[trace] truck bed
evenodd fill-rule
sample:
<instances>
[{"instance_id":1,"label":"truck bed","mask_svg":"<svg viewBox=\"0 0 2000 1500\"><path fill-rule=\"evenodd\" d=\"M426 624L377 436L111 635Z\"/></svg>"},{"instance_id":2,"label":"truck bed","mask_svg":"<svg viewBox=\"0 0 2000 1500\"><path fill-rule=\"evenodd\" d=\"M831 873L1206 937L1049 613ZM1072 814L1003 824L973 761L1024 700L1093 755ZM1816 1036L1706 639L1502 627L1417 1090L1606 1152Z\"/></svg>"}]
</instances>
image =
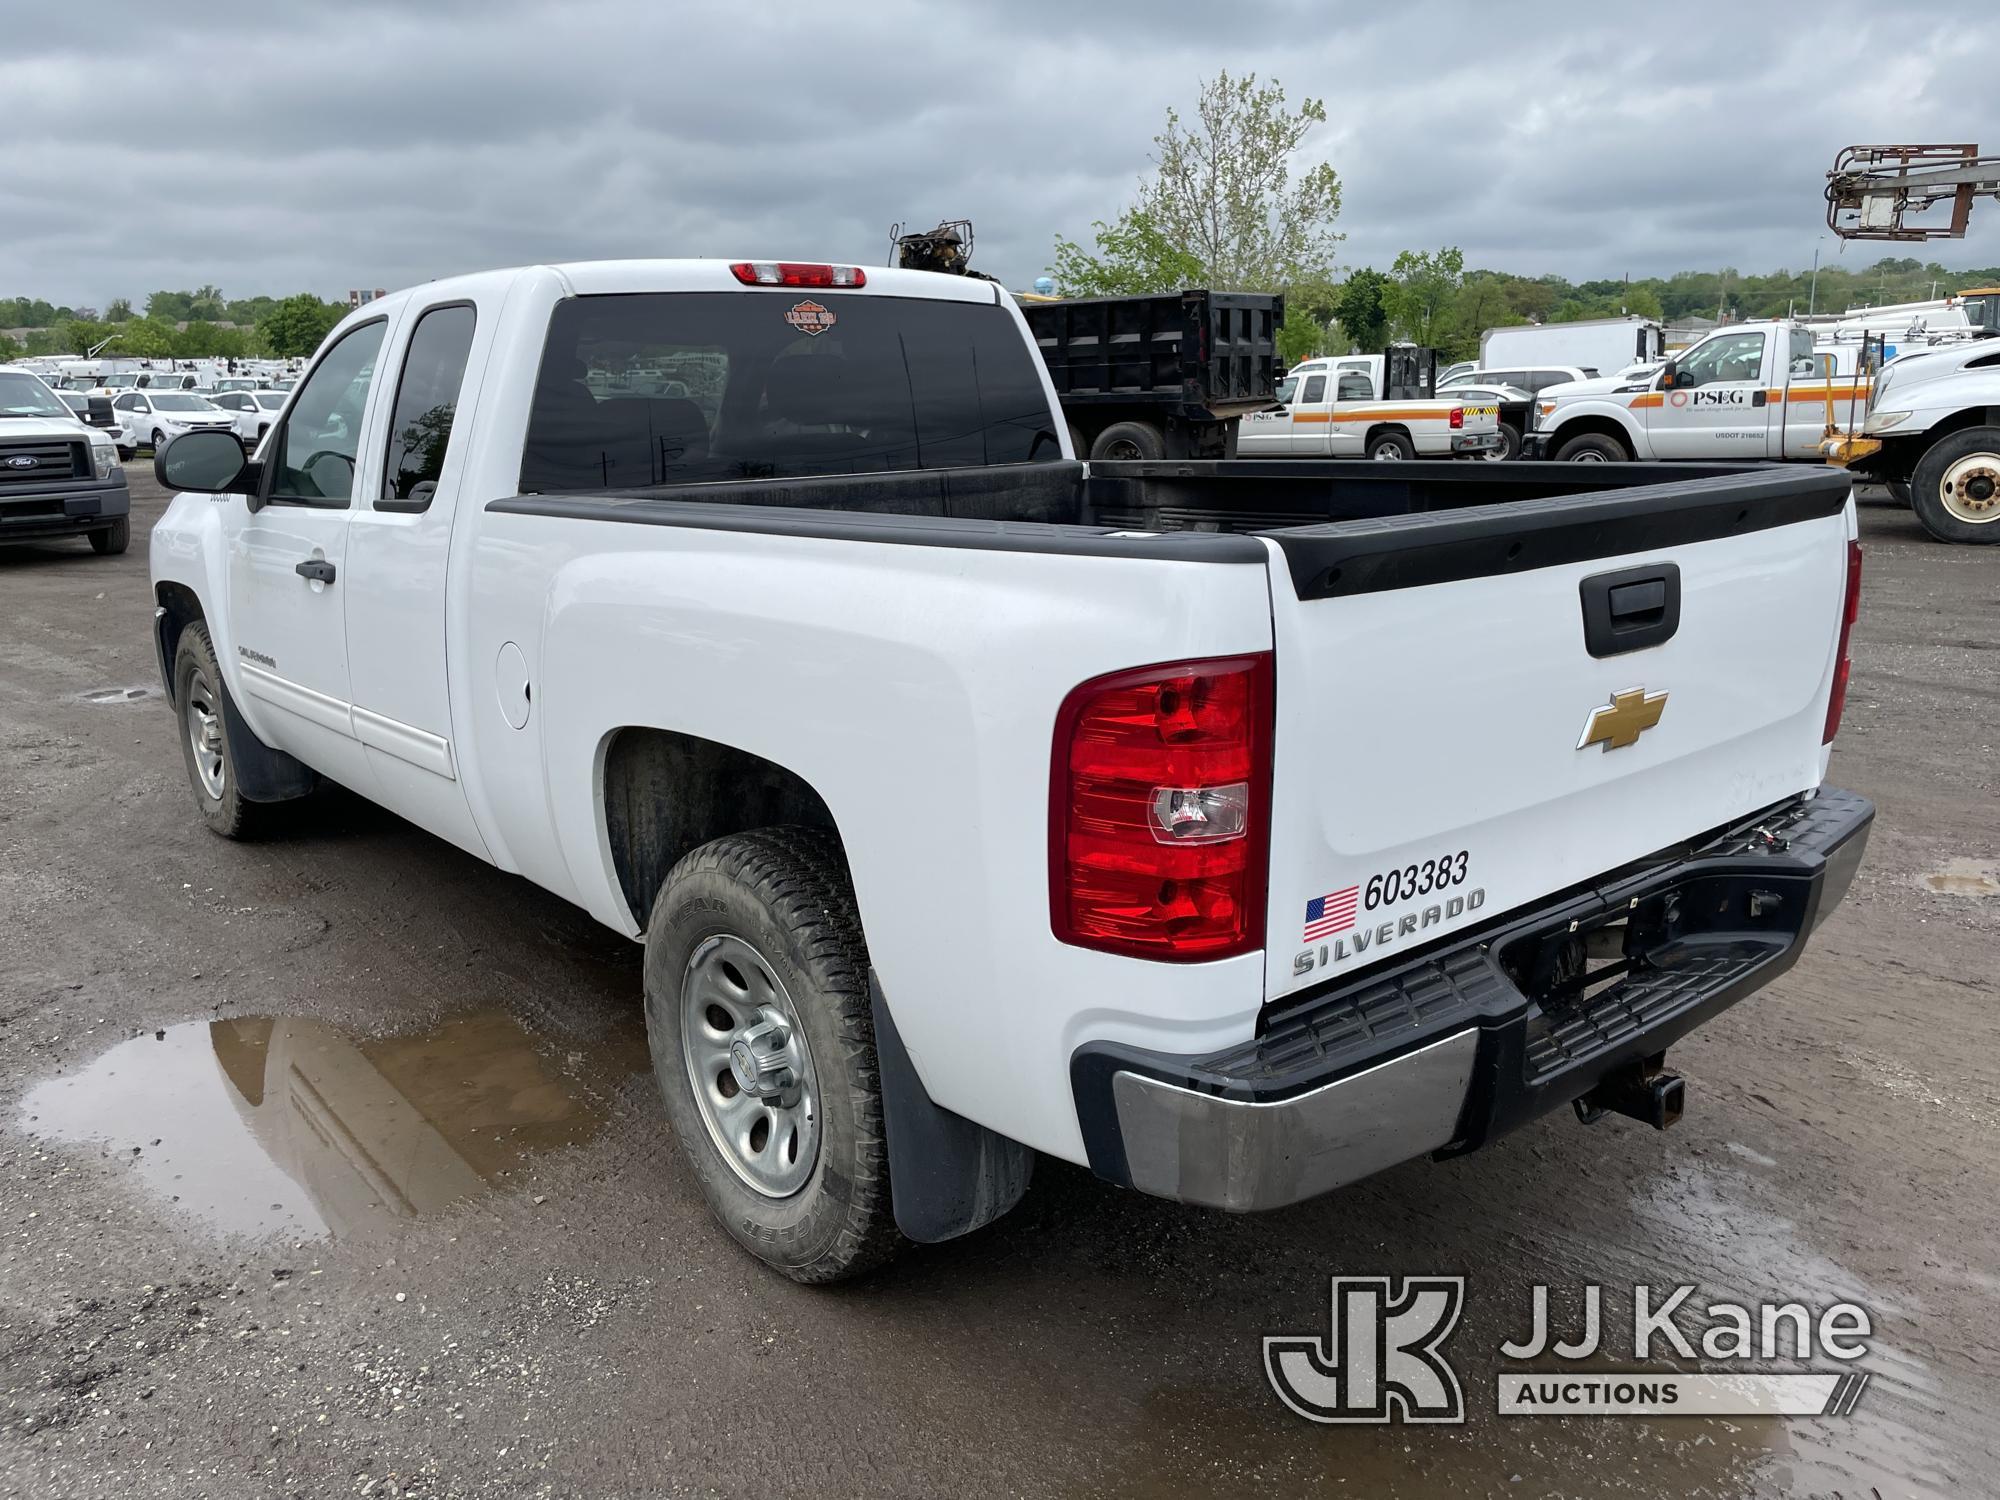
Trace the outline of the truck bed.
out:
<instances>
[{"instance_id":1,"label":"truck bed","mask_svg":"<svg viewBox=\"0 0 2000 1500\"><path fill-rule=\"evenodd\" d=\"M1035 464L685 485L662 489L520 496L491 502L489 510L660 525L1022 550L1163 556L1222 561L1261 560L1262 550L1241 545L1244 536L1270 533L1284 550L1302 596L1461 577L1466 570L1505 572L1766 528L1839 511L1852 483L1843 471L1794 465L1655 463L1566 465L1304 459Z\"/></svg>"}]
</instances>

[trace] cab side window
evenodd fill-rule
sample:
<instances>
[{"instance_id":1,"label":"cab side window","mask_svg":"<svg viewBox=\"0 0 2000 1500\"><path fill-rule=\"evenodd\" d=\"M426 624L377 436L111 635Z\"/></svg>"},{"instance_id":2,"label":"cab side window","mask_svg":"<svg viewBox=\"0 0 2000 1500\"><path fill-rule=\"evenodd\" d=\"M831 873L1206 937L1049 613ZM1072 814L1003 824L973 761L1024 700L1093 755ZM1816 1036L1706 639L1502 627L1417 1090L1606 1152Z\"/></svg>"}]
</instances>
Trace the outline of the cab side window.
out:
<instances>
[{"instance_id":1,"label":"cab side window","mask_svg":"<svg viewBox=\"0 0 2000 1500\"><path fill-rule=\"evenodd\" d=\"M361 424L387 323L379 319L348 332L323 358L308 377L270 451L274 470L270 499L275 502L344 509L351 504Z\"/></svg>"},{"instance_id":2,"label":"cab side window","mask_svg":"<svg viewBox=\"0 0 2000 1500\"><path fill-rule=\"evenodd\" d=\"M1326 379L1325 374L1312 374L1306 379L1300 402L1307 404L1319 403L1325 399Z\"/></svg>"},{"instance_id":3,"label":"cab side window","mask_svg":"<svg viewBox=\"0 0 2000 1500\"><path fill-rule=\"evenodd\" d=\"M390 427L382 490L375 509L408 512L426 510L441 475L473 338L476 314L471 306L460 304L426 310L416 325L401 372Z\"/></svg>"},{"instance_id":4,"label":"cab side window","mask_svg":"<svg viewBox=\"0 0 2000 1500\"><path fill-rule=\"evenodd\" d=\"M1342 401L1367 401L1372 399L1373 395L1372 383L1367 375L1356 372L1341 374L1338 384L1338 399Z\"/></svg>"},{"instance_id":5,"label":"cab side window","mask_svg":"<svg viewBox=\"0 0 2000 1500\"><path fill-rule=\"evenodd\" d=\"M1679 376L1677 384L1683 388L1724 382L1757 380L1761 375L1765 338L1763 332L1745 332L1713 338L1696 350L1690 358L1678 366Z\"/></svg>"}]
</instances>

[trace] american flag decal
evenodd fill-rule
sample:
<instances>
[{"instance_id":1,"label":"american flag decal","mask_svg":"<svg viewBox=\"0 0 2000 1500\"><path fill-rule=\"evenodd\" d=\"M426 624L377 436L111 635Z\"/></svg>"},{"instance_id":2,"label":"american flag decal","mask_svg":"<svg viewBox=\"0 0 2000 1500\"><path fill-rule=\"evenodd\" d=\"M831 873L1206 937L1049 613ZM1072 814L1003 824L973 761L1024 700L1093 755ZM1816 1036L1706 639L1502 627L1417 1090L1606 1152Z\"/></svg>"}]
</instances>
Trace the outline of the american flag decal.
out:
<instances>
[{"instance_id":1,"label":"american flag decal","mask_svg":"<svg viewBox=\"0 0 2000 1500\"><path fill-rule=\"evenodd\" d=\"M1311 942L1332 934L1346 931L1354 926L1357 913L1360 887L1355 885L1308 901L1305 908L1304 940Z\"/></svg>"}]
</instances>

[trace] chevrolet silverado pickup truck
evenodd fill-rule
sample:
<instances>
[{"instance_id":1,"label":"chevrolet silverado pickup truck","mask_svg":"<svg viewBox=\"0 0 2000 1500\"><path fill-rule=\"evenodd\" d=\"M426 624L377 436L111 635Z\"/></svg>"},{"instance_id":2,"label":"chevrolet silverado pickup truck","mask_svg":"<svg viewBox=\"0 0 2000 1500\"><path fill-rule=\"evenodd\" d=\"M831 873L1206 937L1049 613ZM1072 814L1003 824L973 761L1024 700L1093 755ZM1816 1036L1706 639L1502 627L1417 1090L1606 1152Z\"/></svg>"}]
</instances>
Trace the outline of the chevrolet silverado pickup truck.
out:
<instances>
[{"instance_id":1,"label":"chevrolet silverado pickup truck","mask_svg":"<svg viewBox=\"0 0 2000 1500\"><path fill-rule=\"evenodd\" d=\"M367 303L334 329L252 456L227 431L172 438L154 465L177 495L150 537L157 647L196 808L219 836L281 835L289 802L332 780L644 943L644 1009L665 1113L708 1203L738 1243L794 1279L829 1282L988 1222L1014 1205L1042 1152L1139 1191L1239 1212L1296 1203L1411 1158L1463 1152L1562 1104L1670 1123L1682 1101L1668 1046L1785 970L1849 885L1873 816L1865 800L1821 785L1844 700L1860 570L1849 482L1839 470L1253 460L1080 463L1020 310L994 284L919 271L771 260L555 264L441 280Z\"/></svg>"},{"instance_id":2,"label":"chevrolet silverado pickup truck","mask_svg":"<svg viewBox=\"0 0 2000 1500\"><path fill-rule=\"evenodd\" d=\"M1497 404L1448 397L1377 400L1375 382L1363 371L1308 369L1288 376L1277 389L1277 407L1243 415L1237 437L1237 453L1244 457L1363 457L1376 461L1404 461L1421 457L1482 457L1503 448Z\"/></svg>"},{"instance_id":3,"label":"chevrolet silverado pickup truck","mask_svg":"<svg viewBox=\"0 0 2000 1500\"><path fill-rule=\"evenodd\" d=\"M129 546L129 490L114 436L86 423L41 378L26 370L0 367L0 544L23 540L85 536L100 555L122 554Z\"/></svg>"}]
</instances>

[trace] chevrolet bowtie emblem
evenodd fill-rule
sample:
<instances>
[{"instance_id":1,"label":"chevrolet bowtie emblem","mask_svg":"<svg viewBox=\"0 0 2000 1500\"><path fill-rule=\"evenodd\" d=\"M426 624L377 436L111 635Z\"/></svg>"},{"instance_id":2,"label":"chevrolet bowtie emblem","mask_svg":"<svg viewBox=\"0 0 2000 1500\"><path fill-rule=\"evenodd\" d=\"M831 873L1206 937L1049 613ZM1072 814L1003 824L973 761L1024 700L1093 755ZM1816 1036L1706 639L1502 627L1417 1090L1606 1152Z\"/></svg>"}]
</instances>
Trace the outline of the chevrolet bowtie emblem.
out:
<instances>
[{"instance_id":1,"label":"chevrolet bowtie emblem","mask_svg":"<svg viewBox=\"0 0 2000 1500\"><path fill-rule=\"evenodd\" d=\"M1615 693L1609 706L1596 708L1590 715L1577 748L1581 750L1593 744L1602 744L1606 752L1634 744L1642 732L1660 722L1668 696L1665 691L1649 694L1641 687Z\"/></svg>"}]
</instances>

